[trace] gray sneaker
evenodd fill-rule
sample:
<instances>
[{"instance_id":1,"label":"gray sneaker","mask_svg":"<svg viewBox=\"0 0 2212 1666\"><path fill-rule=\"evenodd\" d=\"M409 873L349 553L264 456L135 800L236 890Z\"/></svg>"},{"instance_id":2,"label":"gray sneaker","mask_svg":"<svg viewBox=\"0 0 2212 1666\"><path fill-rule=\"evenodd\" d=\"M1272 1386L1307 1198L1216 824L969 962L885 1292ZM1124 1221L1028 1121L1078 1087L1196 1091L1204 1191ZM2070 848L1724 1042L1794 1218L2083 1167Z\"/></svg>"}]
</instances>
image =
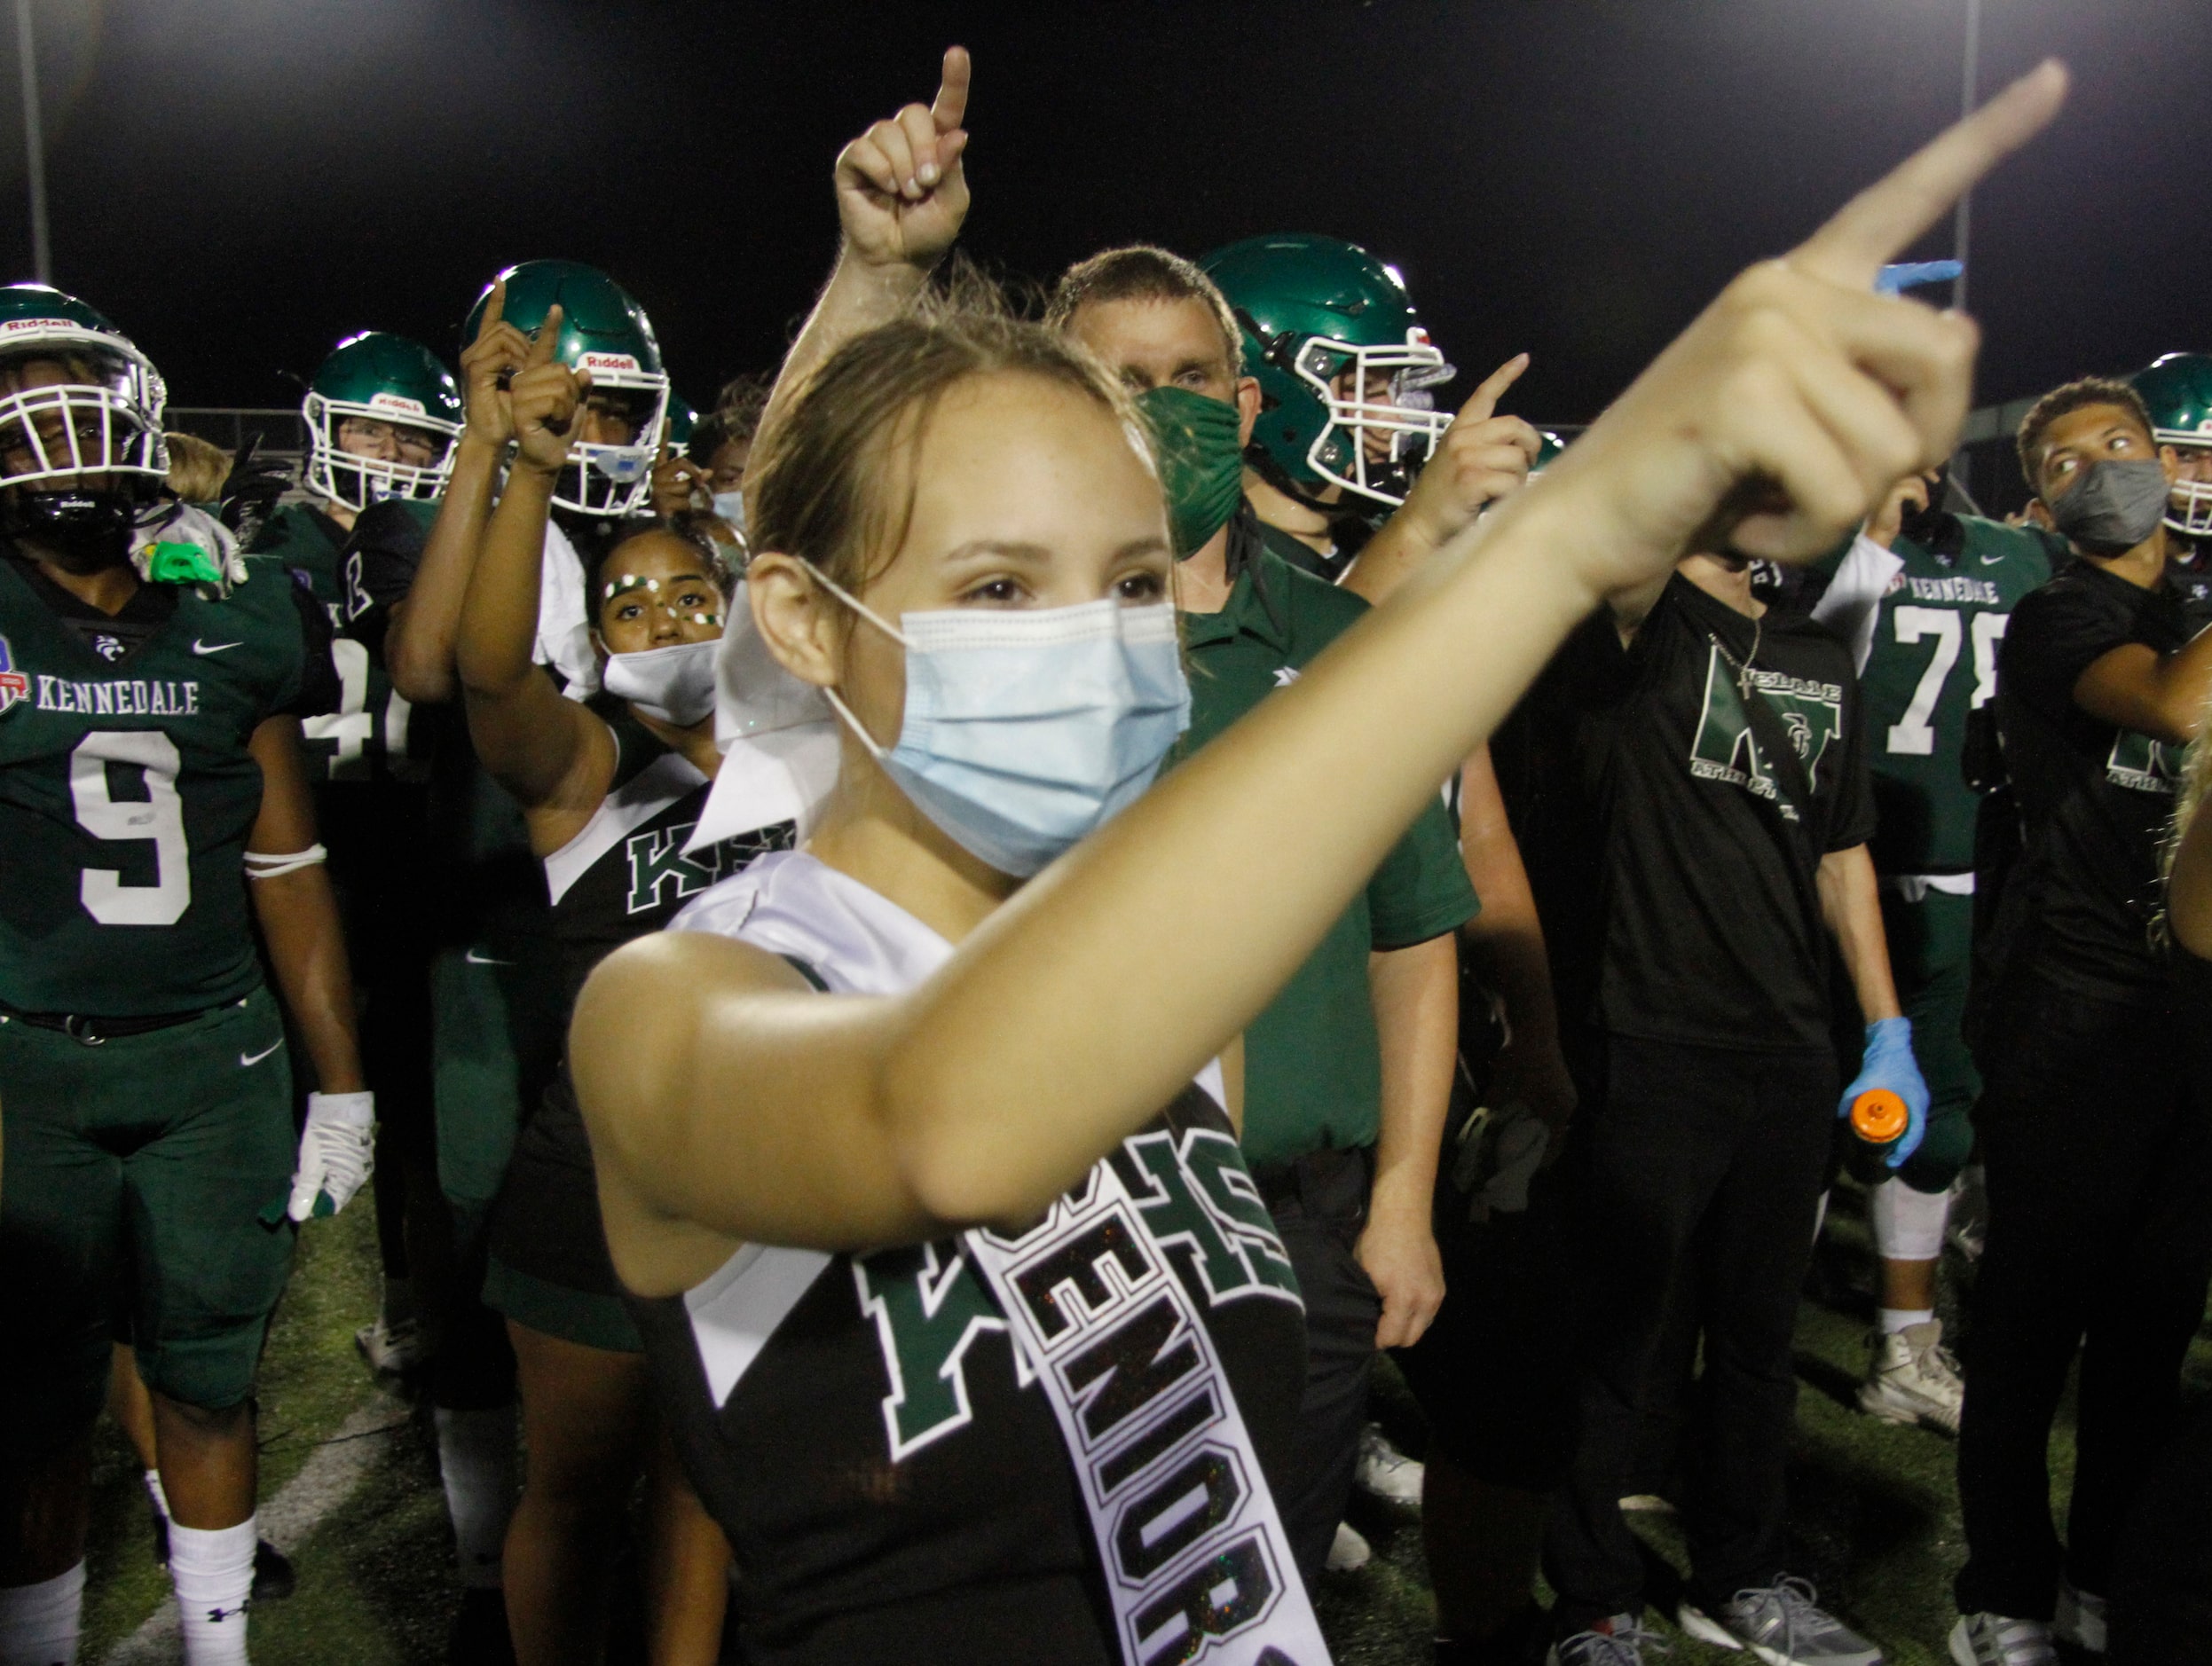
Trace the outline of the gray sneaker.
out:
<instances>
[{"instance_id":1,"label":"gray sneaker","mask_svg":"<svg viewBox=\"0 0 2212 1666\"><path fill-rule=\"evenodd\" d=\"M1880 1649L1816 1606L1817 1592L1808 1581L1783 1576L1774 1586L1743 1590L1709 1614L1685 1600L1678 1609L1678 1624L1691 1638L1728 1648L1748 1650L1769 1666L1882 1666L1884 1657Z\"/></svg>"},{"instance_id":2,"label":"gray sneaker","mask_svg":"<svg viewBox=\"0 0 2212 1666\"><path fill-rule=\"evenodd\" d=\"M1671 1653L1671 1646L1659 1636L1644 1629L1638 1615L1623 1612L1600 1623L1597 1626L1555 1642L1545 1655L1545 1666L1645 1666L1645 1650L1656 1656Z\"/></svg>"},{"instance_id":3,"label":"gray sneaker","mask_svg":"<svg viewBox=\"0 0 2212 1666\"><path fill-rule=\"evenodd\" d=\"M2038 1620L2015 1618L1983 1612L1961 1616L1948 1638L1948 1654L1955 1666L2059 1666L2050 1624Z\"/></svg>"}]
</instances>

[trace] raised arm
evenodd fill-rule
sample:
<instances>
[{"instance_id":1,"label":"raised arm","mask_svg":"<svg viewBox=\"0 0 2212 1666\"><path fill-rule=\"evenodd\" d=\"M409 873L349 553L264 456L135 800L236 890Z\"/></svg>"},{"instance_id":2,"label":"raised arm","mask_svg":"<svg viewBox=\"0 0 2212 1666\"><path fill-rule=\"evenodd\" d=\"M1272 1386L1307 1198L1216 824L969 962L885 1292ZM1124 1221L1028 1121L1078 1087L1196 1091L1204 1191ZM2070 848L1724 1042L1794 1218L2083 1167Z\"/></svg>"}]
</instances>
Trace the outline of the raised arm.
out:
<instances>
[{"instance_id":1,"label":"raised arm","mask_svg":"<svg viewBox=\"0 0 2212 1666\"><path fill-rule=\"evenodd\" d=\"M605 792L614 767L613 745L605 722L563 695L531 658L539 608L544 544L554 485L566 460L589 373L573 373L554 357L562 309L550 310L508 396L517 444L507 486L488 523L468 584L455 643L455 664L476 750L485 768L514 795L533 822L533 842L548 850L566 841L535 825L545 812L564 821L589 813Z\"/></svg>"},{"instance_id":2,"label":"raised arm","mask_svg":"<svg viewBox=\"0 0 2212 1666\"><path fill-rule=\"evenodd\" d=\"M944 53L940 88L932 105L909 104L851 141L836 159L834 183L841 231L841 245L830 279L783 362L758 430L764 436L822 365L846 341L901 314L958 236L970 203L962 158L970 138L964 126L971 67L967 50L955 45Z\"/></svg>"},{"instance_id":3,"label":"raised arm","mask_svg":"<svg viewBox=\"0 0 2212 1666\"><path fill-rule=\"evenodd\" d=\"M2204 632L2178 651L2163 655L2141 643L2122 645L2101 656L2083 671L2072 691L2075 704L2097 718L2172 745L2187 744L2200 734L2207 700L2212 697L2212 632Z\"/></svg>"},{"instance_id":4,"label":"raised arm","mask_svg":"<svg viewBox=\"0 0 2212 1666\"><path fill-rule=\"evenodd\" d=\"M1976 332L1965 319L1870 293L1875 274L1999 158L2042 128L2062 100L2066 75L2053 64L2027 77L1864 193L1797 251L1739 277L1535 487L1496 509L1484 538L1461 537L1279 692L1018 893L916 991L883 1001L782 994L798 978L750 946L687 933L629 945L602 963L579 1002L570 1054L591 1128L618 1263L635 1288L666 1293L706 1267L647 1266L635 1252L638 1221L687 1222L679 1231L841 1248L931 1237L956 1222L1026 1222L1166 1100L1272 997L1452 768L1488 735L1565 636L1601 600L1664 574L1687 549L1734 547L1771 559L1804 561L1833 546L1900 475L1948 455L1967 407Z\"/></svg>"},{"instance_id":5,"label":"raised arm","mask_svg":"<svg viewBox=\"0 0 2212 1666\"><path fill-rule=\"evenodd\" d=\"M407 598L393 608L383 649L387 669L400 695L413 703L443 703L455 697L454 646L462 605L499 484L499 475L514 436L512 413L501 377L510 376L526 363L531 343L522 332L502 319L506 284L496 282L474 342L461 355L466 414L453 469Z\"/></svg>"}]
</instances>

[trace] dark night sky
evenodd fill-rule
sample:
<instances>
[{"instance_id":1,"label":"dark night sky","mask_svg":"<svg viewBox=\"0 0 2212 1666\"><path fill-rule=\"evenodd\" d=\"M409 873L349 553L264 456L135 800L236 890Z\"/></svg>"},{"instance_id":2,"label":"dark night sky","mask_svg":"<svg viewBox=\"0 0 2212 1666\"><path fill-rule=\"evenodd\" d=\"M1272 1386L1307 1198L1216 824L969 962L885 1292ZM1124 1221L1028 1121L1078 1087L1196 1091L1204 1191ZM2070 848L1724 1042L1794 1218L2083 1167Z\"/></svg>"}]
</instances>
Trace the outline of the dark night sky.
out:
<instances>
[{"instance_id":1,"label":"dark night sky","mask_svg":"<svg viewBox=\"0 0 2212 1666\"><path fill-rule=\"evenodd\" d=\"M838 145L870 119L932 93L943 43L974 49L970 250L1005 270L1043 277L1110 242L1153 240L1192 254L1262 231L1319 229L1360 240L1401 266L1436 337L1461 367L1478 372L1524 346L1536 357L1514 406L1542 420L1589 417L1736 267L1788 245L1956 110L1964 0L1316 0L1310 3L977 5L416 0L37 0L45 37L57 281L111 313L162 366L177 404L284 404L337 337L364 326L409 333L451 357L459 318L495 268L532 255L574 256L608 268L650 311L679 390L703 403L727 373L772 365L835 247L828 171ZM2206 279L2212 271L2212 6L2204 0L1986 0L1984 90L2055 51L2074 64L2078 94L2058 127L1976 197L1973 297L1988 332L1980 396L2009 398L2090 369L2129 369L2171 348L2212 346ZM0 91L0 267L28 275L15 102Z\"/></svg>"}]
</instances>

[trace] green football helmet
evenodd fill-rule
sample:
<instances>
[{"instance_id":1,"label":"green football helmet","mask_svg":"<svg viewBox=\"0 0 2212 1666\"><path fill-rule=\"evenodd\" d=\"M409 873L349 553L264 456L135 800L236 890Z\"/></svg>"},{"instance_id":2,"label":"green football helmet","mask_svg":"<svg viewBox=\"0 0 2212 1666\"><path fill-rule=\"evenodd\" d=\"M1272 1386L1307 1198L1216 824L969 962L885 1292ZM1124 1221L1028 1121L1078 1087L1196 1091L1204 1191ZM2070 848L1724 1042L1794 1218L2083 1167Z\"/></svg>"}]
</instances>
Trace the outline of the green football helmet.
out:
<instances>
[{"instance_id":1,"label":"green football helmet","mask_svg":"<svg viewBox=\"0 0 2212 1666\"><path fill-rule=\"evenodd\" d=\"M1332 484L1391 507L1400 503L1452 417L1435 409L1429 390L1456 374L1421 326L1399 273L1364 249L1341 240L1310 233L1256 237L1213 252L1200 263L1223 291L1243 331L1244 370L1260 381L1263 402L1249 452L1252 463L1273 483L1308 501L1314 489Z\"/></svg>"},{"instance_id":2,"label":"green football helmet","mask_svg":"<svg viewBox=\"0 0 2212 1666\"><path fill-rule=\"evenodd\" d=\"M118 483L141 500L154 495L167 477L168 454L162 427L166 387L150 361L111 321L83 302L41 284L22 283L0 287L0 459L5 460L7 484L20 487L98 474L125 477ZM32 386L20 373L33 360L51 365Z\"/></svg>"},{"instance_id":3,"label":"green football helmet","mask_svg":"<svg viewBox=\"0 0 2212 1666\"><path fill-rule=\"evenodd\" d=\"M650 322L639 304L609 277L589 266L566 260L535 260L508 268L498 275L508 285L503 318L533 335L556 303L564 310L555 352L564 365L591 373L594 398L612 396L623 404L634 434L627 444L576 444L552 494L555 506L596 516L620 516L642 512L649 501L653 465L657 462L667 411L669 386ZM487 285L461 327L463 342L473 341L492 286Z\"/></svg>"},{"instance_id":4,"label":"green football helmet","mask_svg":"<svg viewBox=\"0 0 2212 1666\"><path fill-rule=\"evenodd\" d=\"M342 341L315 373L302 407L310 436L305 483L310 490L356 513L389 498L433 499L443 492L452 467L453 441L461 429L463 411L458 385L451 373L427 349L401 336L365 331ZM342 443L349 424L354 425L353 442L375 445L384 455L358 452Z\"/></svg>"},{"instance_id":5,"label":"green football helmet","mask_svg":"<svg viewBox=\"0 0 2212 1666\"><path fill-rule=\"evenodd\" d=\"M2149 410L2157 443L2176 447L2189 462L2188 452L2200 453L2199 465L2207 470L2203 480L2177 479L2169 491L2165 524L2195 540L2212 536L2212 355L2178 352L2167 354L2130 379Z\"/></svg>"}]
</instances>

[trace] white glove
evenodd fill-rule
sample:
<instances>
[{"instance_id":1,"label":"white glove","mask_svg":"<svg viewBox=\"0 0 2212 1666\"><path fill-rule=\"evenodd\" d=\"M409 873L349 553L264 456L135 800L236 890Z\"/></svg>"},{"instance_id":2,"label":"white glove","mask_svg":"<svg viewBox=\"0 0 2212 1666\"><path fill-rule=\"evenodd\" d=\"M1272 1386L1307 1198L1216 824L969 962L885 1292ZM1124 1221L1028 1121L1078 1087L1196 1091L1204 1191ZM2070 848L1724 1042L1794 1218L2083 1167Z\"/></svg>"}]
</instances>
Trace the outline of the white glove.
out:
<instances>
[{"instance_id":1,"label":"white glove","mask_svg":"<svg viewBox=\"0 0 2212 1666\"><path fill-rule=\"evenodd\" d=\"M372 1091L341 1094L311 1093L287 1212L294 1222L334 1215L344 1207L368 1179L374 1168L374 1099Z\"/></svg>"}]
</instances>

